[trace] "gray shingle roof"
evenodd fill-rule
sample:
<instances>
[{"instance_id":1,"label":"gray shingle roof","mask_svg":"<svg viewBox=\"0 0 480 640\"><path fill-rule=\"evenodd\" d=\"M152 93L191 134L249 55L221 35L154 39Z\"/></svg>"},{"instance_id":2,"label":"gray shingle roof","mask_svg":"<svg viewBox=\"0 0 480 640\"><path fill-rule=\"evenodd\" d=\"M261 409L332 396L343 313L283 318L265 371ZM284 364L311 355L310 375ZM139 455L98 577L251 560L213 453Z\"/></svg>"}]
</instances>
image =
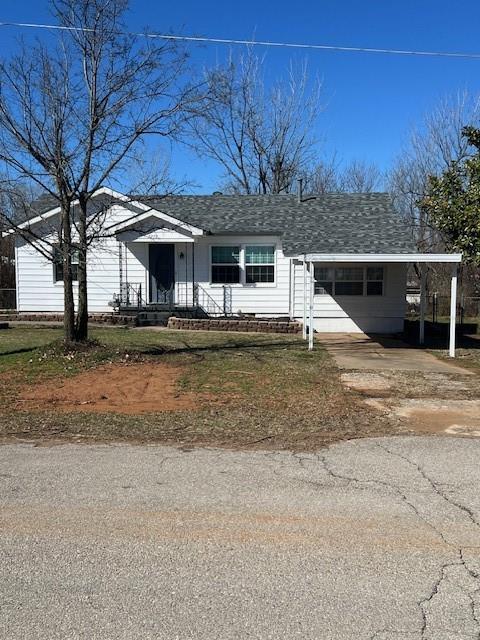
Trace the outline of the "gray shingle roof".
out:
<instances>
[{"instance_id":1,"label":"gray shingle roof","mask_svg":"<svg viewBox=\"0 0 480 640\"><path fill-rule=\"evenodd\" d=\"M306 253L336 253L345 254L368 253L415 253L416 249L409 228L394 211L388 193L355 194L336 193L307 197L299 204L296 195L265 195L155 196L149 197L131 196L161 211L213 234L281 234L284 251L288 256ZM58 204L48 198L41 198L36 213L44 213Z\"/></svg>"},{"instance_id":2,"label":"gray shingle roof","mask_svg":"<svg viewBox=\"0 0 480 640\"><path fill-rule=\"evenodd\" d=\"M163 198L141 198L154 208L215 234L249 233L256 234L281 234L284 251L288 256L310 252L351 254L362 253L411 253L416 251L409 228L394 211L388 193L354 194L340 193L307 197L299 204L296 195L250 195L170 196Z\"/></svg>"}]
</instances>

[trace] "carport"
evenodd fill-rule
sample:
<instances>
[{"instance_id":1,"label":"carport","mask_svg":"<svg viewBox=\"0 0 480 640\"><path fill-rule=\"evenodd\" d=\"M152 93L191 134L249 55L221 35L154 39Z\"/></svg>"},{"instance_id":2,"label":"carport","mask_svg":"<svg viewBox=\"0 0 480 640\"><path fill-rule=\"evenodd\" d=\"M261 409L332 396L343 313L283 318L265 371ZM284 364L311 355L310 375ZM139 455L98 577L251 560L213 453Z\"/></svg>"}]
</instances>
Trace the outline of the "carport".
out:
<instances>
[{"instance_id":1,"label":"carport","mask_svg":"<svg viewBox=\"0 0 480 640\"><path fill-rule=\"evenodd\" d=\"M418 264L421 277L420 313L419 332L419 343L424 344L425 338L426 284L426 268L428 264L446 263L451 265L450 303L449 352L450 357L455 358L457 291L457 277L458 265L461 261L463 255L458 253L424 254L419 253L375 254L336 254L306 253L302 256L296 256L303 264L303 336L308 342L309 351L314 349L314 333L315 265L336 265L341 264L364 265L382 265L391 263Z\"/></svg>"}]
</instances>

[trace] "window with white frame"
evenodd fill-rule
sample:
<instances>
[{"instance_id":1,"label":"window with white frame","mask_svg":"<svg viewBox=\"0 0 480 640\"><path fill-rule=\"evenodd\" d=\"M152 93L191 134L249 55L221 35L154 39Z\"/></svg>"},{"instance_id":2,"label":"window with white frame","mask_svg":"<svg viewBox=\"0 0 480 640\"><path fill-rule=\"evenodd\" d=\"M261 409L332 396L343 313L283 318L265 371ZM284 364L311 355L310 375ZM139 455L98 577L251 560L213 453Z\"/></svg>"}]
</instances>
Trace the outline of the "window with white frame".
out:
<instances>
[{"instance_id":1,"label":"window with white frame","mask_svg":"<svg viewBox=\"0 0 480 640\"><path fill-rule=\"evenodd\" d=\"M211 284L273 284L275 280L275 245L245 245L219 245L211 247Z\"/></svg>"},{"instance_id":2,"label":"window with white frame","mask_svg":"<svg viewBox=\"0 0 480 640\"><path fill-rule=\"evenodd\" d=\"M339 296L348 295L363 296L364 288L364 271L363 267L344 267L344 268L335 268L335 295Z\"/></svg>"},{"instance_id":3,"label":"window with white frame","mask_svg":"<svg viewBox=\"0 0 480 640\"><path fill-rule=\"evenodd\" d=\"M214 284L236 284L240 283L240 246L211 246L211 282Z\"/></svg>"},{"instance_id":4,"label":"window with white frame","mask_svg":"<svg viewBox=\"0 0 480 640\"><path fill-rule=\"evenodd\" d=\"M367 267L366 272L366 292L367 296L382 296L384 291L384 271L383 267Z\"/></svg>"},{"instance_id":5,"label":"window with white frame","mask_svg":"<svg viewBox=\"0 0 480 640\"><path fill-rule=\"evenodd\" d=\"M256 283L273 283L275 280L275 247L271 245L253 245L245 247L245 280L247 284Z\"/></svg>"},{"instance_id":6,"label":"window with white frame","mask_svg":"<svg viewBox=\"0 0 480 640\"><path fill-rule=\"evenodd\" d=\"M338 268L319 266L314 266L315 288L315 295L322 295L345 296L382 296L384 293L384 269L382 266L368 267L338 267Z\"/></svg>"},{"instance_id":7,"label":"window with white frame","mask_svg":"<svg viewBox=\"0 0 480 640\"><path fill-rule=\"evenodd\" d=\"M54 282L63 281L64 277L63 260L63 254L60 245L54 245L53 250L53 268ZM72 248L71 253L71 261L72 281L78 281L78 267L79 253L77 248Z\"/></svg>"},{"instance_id":8,"label":"window with white frame","mask_svg":"<svg viewBox=\"0 0 480 640\"><path fill-rule=\"evenodd\" d=\"M333 295L334 277L334 268L320 267L314 266L315 290L315 295Z\"/></svg>"}]
</instances>

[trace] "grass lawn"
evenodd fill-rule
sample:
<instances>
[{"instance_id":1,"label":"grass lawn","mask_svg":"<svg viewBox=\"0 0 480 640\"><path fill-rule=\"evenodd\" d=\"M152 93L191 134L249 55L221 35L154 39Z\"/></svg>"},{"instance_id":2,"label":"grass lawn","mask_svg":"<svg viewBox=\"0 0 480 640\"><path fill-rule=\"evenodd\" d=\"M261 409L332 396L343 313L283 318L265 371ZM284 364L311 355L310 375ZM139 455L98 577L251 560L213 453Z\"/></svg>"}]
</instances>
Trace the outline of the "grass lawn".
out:
<instances>
[{"instance_id":1,"label":"grass lawn","mask_svg":"<svg viewBox=\"0 0 480 640\"><path fill-rule=\"evenodd\" d=\"M471 369L477 373L480 373L480 334L473 335L457 336L455 364ZM434 354L440 357L451 361L448 355L448 349L446 343L446 339L443 340L442 348L439 348L439 340L431 339L426 343L431 349Z\"/></svg>"},{"instance_id":2,"label":"grass lawn","mask_svg":"<svg viewBox=\"0 0 480 640\"><path fill-rule=\"evenodd\" d=\"M463 346L458 347L456 350L456 357L455 364L471 369L480 374L480 340L479 338L477 347L470 348ZM439 353L435 351L436 355L440 355L447 358L448 356L446 351Z\"/></svg>"},{"instance_id":3,"label":"grass lawn","mask_svg":"<svg viewBox=\"0 0 480 640\"><path fill-rule=\"evenodd\" d=\"M310 354L300 337L288 335L136 330L128 328L97 328L90 330L94 345L74 353L65 353L61 345L61 328L22 327L0 331L0 437L4 439L65 439L79 441L112 441L161 442L189 446L196 445L314 449L340 439L393 433L377 415L362 404L356 393L345 389L341 384L336 366L321 345ZM162 410L128 415L116 412L89 412L82 408L82 403L74 409L65 410L50 402L26 409L20 400L25 391L41 389L43 385L59 386L79 380L86 375L95 378L104 369L113 369L121 374L138 365L145 373L161 366L171 367L179 373L175 381L175 396L199 398L189 409Z\"/></svg>"}]
</instances>

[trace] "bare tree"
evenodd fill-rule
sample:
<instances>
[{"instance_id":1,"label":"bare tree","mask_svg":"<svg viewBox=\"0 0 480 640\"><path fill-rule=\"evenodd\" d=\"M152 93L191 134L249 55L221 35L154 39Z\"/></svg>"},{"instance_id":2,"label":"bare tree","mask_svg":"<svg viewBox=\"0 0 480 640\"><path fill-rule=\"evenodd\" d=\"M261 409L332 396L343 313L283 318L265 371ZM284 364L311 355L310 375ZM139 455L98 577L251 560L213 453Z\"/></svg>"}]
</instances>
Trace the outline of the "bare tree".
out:
<instances>
[{"instance_id":1,"label":"bare tree","mask_svg":"<svg viewBox=\"0 0 480 640\"><path fill-rule=\"evenodd\" d=\"M132 161L139 144L147 136L155 135L170 139L178 133L182 124L199 99L199 91L184 80L188 56L174 42L143 38L127 34L123 19L128 0L51 0L52 10L60 26L64 27L55 46L24 47L11 60L0 62L0 159L7 173L11 201L27 210L29 204L19 198L18 183L27 182L35 184L58 203L61 215L52 235L36 236L32 230L23 231L24 238L46 257L54 261L57 244L61 253L64 283L64 312L65 340L69 342L86 339L88 314L87 275L88 250L100 232L104 218L104 207L91 206L92 195L101 187L114 182ZM76 317L72 281L72 258L75 253L78 258L78 307Z\"/></svg>"},{"instance_id":2,"label":"bare tree","mask_svg":"<svg viewBox=\"0 0 480 640\"><path fill-rule=\"evenodd\" d=\"M344 169L341 173L340 180L340 190L345 192L356 193L369 193L377 191L381 188L383 177L381 172L375 164L360 160L352 160Z\"/></svg>"},{"instance_id":3,"label":"bare tree","mask_svg":"<svg viewBox=\"0 0 480 640\"><path fill-rule=\"evenodd\" d=\"M5 229L0 215L0 308L12 307L12 296L1 290L7 290L14 289L15 285L14 243L12 237L3 237L3 233ZM2 199L0 196L0 209L2 206Z\"/></svg>"},{"instance_id":4,"label":"bare tree","mask_svg":"<svg viewBox=\"0 0 480 640\"><path fill-rule=\"evenodd\" d=\"M356 193L369 193L380 189L383 181L383 176L381 171L375 164L356 159L342 167L341 163L338 159L336 153L328 159L319 161L310 172L306 173L306 189L308 193L320 195L327 193L343 192Z\"/></svg>"},{"instance_id":5,"label":"bare tree","mask_svg":"<svg viewBox=\"0 0 480 640\"><path fill-rule=\"evenodd\" d=\"M462 161L471 154L467 139L461 134L465 125L479 126L480 122L480 98L465 91L445 98L411 131L408 139L387 177L388 187L397 210L409 223L413 238L420 252L443 250L444 244L441 236L424 209L419 208L419 204L426 195L430 176L440 176L447 170L453 161ZM429 287L445 292L450 276L445 265L429 265ZM470 266L462 266L460 273L460 284L463 294L468 294L478 277L478 269Z\"/></svg>"},{"instance_id":6,"label":"bare tree","mask_svg":"<svg viewBox=\"0 0 480 640\"><path fill-rule=\"evenodd\" d=\"M313 169L305 173L305 192L311 194L319 195L341 191L340 182L340 164L337 158L336 153L329 158L323 160L317 161Z\"/></svg>"},{"instance_id":7,"label":"bare tree","mask_svg":"<svg viewBox=\"0 0 480 640\"><path fill-rule=\"evenodd\" d=\"M207 73L210 102L209 108L205 113L191 121L192 126L190 143L201 157L211 158L223 168L226 190L233 192L250 194L285 193L289 191L295 178L303 172L313 159L315 144L314 132L316 121L321 110L320 97L320 85L317 81L310 84L305 64L299 71L290 66L288 79L267 87L263 75L263 61L250 50L237 61L230 58L228 64Z\"/></svg>"},{"instance_id":8,"label":"bare tree","mask_svg":"<svg viewBox=\"0 0 480 640\"><path fill-rule=\"evenodd\" d=\"M424 118L423 122L411 131L409 138L397 158L387 178L389 188L396 208L409 222L420 250L427 250L439 242L438 235L428 219L419 210L418 203L425 196L429 176L439 176L447 169L452 161L456 160L460 161L472 153L461 131L466 124L477 125L480 121L480 98L464 92L442 100L435 109Z\"/></svg>"}]
</instances>

